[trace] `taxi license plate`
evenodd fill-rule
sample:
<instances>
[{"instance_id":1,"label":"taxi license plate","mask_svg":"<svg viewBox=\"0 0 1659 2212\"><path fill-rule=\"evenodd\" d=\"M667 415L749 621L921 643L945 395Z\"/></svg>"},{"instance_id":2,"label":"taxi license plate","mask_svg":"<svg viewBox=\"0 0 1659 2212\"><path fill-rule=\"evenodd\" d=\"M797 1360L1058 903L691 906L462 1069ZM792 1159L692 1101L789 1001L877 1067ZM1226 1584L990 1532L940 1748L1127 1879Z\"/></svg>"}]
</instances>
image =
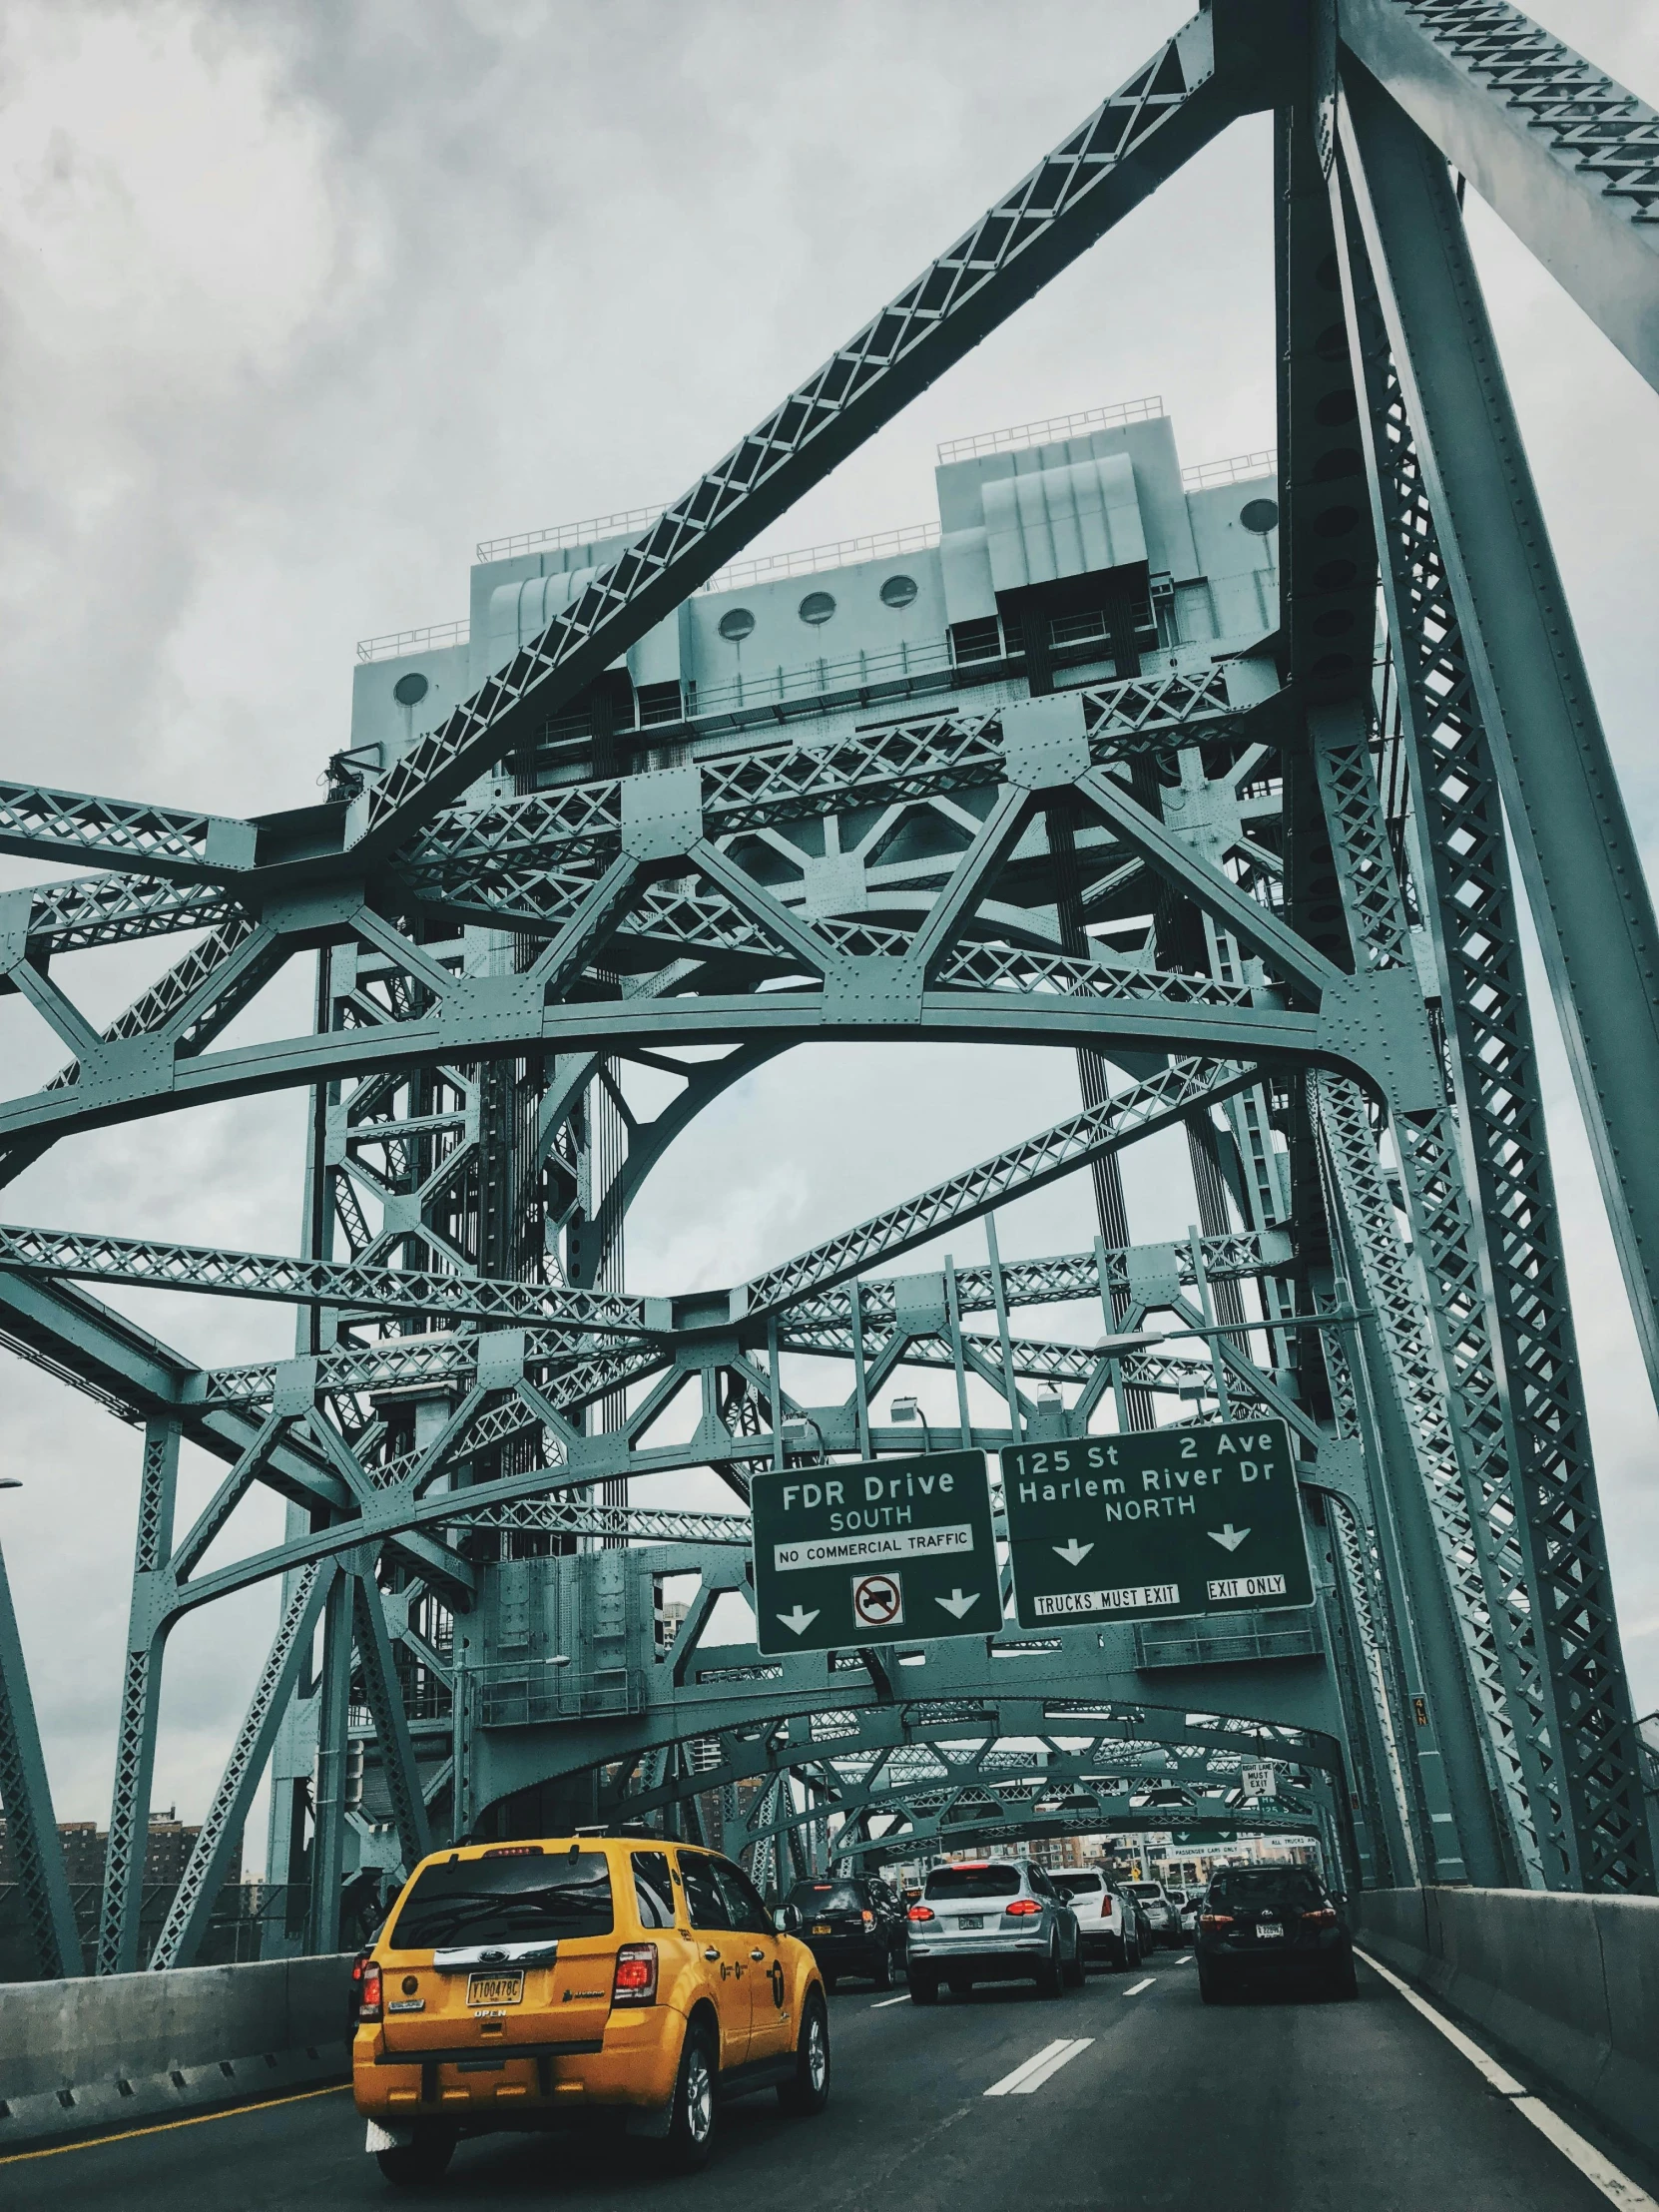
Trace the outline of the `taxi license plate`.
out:
<instances>
[{"instance_id":1,"label":"taxi license plate","mask_svg":"<svg viewBox=\"0 0 1659 2212\"><path fill-rule=\"evenodd\" d=\"M964 1916L959 1917L956 1924L959 1929L970 1930L978 1930L984 1927L984 1917L980 1915Z\"/></svg>"},{"instance_id":2,"label":"taxi license plate","mask_svg":"<svg viewBox=\"0 0 1659 2212\"><path fill-rule=\"evenodd\" d=\"M472 2006L517 2004L523 2000L524 1975L521 1969L513 1972L493 1973L471 1973L468 1978L467 2003Z\"/></svg>"},{"instance_id":3,"label":"taxi license plate","mask_svg":"<svg viewBox=\"0 0 1659 2212\"><path fill-rule=\"evenodd\" d=\"M1284 1936L1283 1925L1263 1922L1257 1925L1256 1933L1259 1938L1265 1940L1279 1939Z\"/></svg>"},{"instance_id":4,"label":"taxi license plate","mask_svg":"<svg viewBox=\"0 0 1659 2212\"><path fill-rule=\"evenodd\" d=\"M829 1936L831 1932L830 1924L814 1924L813 1931L814 1936Z\"/></svg>"}]
</instances>

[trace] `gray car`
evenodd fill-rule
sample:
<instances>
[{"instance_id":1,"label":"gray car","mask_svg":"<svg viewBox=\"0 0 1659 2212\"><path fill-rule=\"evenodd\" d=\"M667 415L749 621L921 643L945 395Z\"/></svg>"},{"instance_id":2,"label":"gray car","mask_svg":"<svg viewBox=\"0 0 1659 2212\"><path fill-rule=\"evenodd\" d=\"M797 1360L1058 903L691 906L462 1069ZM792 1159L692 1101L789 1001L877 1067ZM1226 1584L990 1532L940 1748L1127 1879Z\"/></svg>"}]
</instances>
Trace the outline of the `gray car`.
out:
<instances>
[{"instance_id":1,"label":"gray car","mask_svg":"<svg viewBox=\"0 0 1659 2212\"><path fill-rule=\"evenodd\" d=\"M1180 1909L1170 1898L1161 1882L1150 1880L1135 1880L1123 1885L1137 1900L1149 1926L1154 1943L1169 1947L1178 1947L1184 1942Z\"/></svg>"},{"instance_id":2,"label":"gray car","mask_svg":"<svg viewBox=\"0 0 1659 2212\"><path fill-rule=\"evenodd\" d=\"M925 1877L921 1899L908 1909L907 1982L914 2003L936 2003L941 1981L956 1994L966 1995L978 1980L1033 1979L1041 1996L1058 1996L1064 1987L1081 1986L1084 1976L1078 1922L1069 1906L1040 1867L1026 1860L983 1860L936 1866Z\"/></svg>"}]
</instances>

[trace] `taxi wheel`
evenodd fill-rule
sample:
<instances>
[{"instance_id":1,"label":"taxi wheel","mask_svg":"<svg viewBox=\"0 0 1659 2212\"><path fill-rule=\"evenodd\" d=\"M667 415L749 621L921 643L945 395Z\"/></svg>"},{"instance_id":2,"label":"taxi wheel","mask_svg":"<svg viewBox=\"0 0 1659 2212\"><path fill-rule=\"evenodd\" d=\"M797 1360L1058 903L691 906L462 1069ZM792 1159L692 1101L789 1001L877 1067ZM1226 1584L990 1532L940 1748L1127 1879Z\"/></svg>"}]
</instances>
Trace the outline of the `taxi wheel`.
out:
<instances>
[{"instance_id":1,"label":"taxi wheel","mask_svg":"<svg viewBox=\"0 0 1659 2212\"><path fill-rule=\"evenodd\" d=\"M830 2094L830 2060L828 2014L822 1999L816 1996L808 1999L796 2053L797 2064L794 2078L778 2085L778 2102L787 2113L799 2117L814 2116L825 2110Z\"/></svg>"},{"instance_id":2,"label":"taxi wheel","mask_svg":"<svg viewBox=\"0 0 1659 2212\"><path fill-rule=\"evenodd\" d=\"M713 2148L716 2123L716 2085L718 2062L710 2029L700 2020L688 2027L672 2101L668 2132L662 2146L663 2162L674 2172L691 2173L707 2165Z\"/></svg>"},{"instance_id":3,"label":"taxi wheel","mask_svg":"<svg viewBox=\"0 0 1659 2212\"><path fill-rule=\"evenodd\" d=\"M456 2145L457 2138L455 2130L427 2123L418 2123L411 2143L376 2152L376 2161L384 2179L395 2186L418 2187L437 2182L445 2172Z\"/></svg>"}]
</instances>

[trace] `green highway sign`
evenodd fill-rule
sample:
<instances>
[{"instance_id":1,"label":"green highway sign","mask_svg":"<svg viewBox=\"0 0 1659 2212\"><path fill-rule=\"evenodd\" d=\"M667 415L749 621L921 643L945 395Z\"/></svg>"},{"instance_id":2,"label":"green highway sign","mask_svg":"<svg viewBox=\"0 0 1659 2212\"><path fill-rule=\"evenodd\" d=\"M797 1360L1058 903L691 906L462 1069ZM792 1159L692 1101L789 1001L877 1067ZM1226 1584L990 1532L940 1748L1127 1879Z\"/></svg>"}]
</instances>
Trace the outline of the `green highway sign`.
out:
<instances>
[{"instance_id":1,"label":"green highway sign","mask_svg":"<svg viewBox=\"0 0 1659 2212\"><path fill-rule=\"evenodd\" d=\"M753 1562L759 1649L765 1654L867 1646L893 1640L993 1634L1001 1625L1001 1603L986 1459L981 1451L953 1451L757 1474L752 1481Z\"/></svg>"},{"instance_id":2,"label":"green highway sign","mask_svg":"<svg viewBox=\"0 0 1659 2212\"><path fill-rule=\"evenodd\" d=\"M1000 1453L1019 1623L1024 1628L1229 1612L1249 1608L1310 1606L1313 1592L1289 1430L1282 1420L1264 1419L1019 1445Z\"/></svg>"}]
</instances>

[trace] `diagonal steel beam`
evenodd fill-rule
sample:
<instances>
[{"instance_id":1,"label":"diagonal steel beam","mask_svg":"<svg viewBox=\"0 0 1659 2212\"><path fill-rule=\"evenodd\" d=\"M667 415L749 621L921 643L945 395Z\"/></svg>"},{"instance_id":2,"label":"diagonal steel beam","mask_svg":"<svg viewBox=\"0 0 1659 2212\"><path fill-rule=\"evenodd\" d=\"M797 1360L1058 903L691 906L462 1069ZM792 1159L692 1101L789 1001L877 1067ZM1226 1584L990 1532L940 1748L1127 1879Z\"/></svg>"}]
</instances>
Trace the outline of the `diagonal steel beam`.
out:
<instances>
[{"instance_id":1,"label":"diagonal steel beam","mask_svg":"<svg viewBox=\"0 0 1659 2212\"><path fill-rule=\"evenodd\" d=\"M1346 45L1648 381L1659 387L1659 114L1505 0L1341 0L1340 31Z\"/></svg>"},{"instance_id":2,"label":"diagonal steel beam","mask_svg":"<svg viewBox=\"0 0 1659 2212\"><path fill-rule=\"evenodd\" d=\"M37 1277L65 1277L292 1303L310 1301L373 1311L519 1323L591 1333L644 1333L644 1300L623 1295L324 1261L310 1261L209 1248L0 1225L0 1269L25 1270Z\"/></svg>"},{"instance_id":3,"label":"diagonal steel beam","mask_svg":"<svg viewBox=\"0 0 1659 2212\"><path fill-rule=\"evenodd\" d=\"M947 1225L979 1218L1012 1196L1038 1190L1102 1152L1116 1149L1167 1126L1197 1107L1225 1098L1260 1078L1258 1069L1237 1063L1185 1057L1145 1082L1130 1086L1099 1105L994 1156L754 1279L733 1294L734 1312L755 1316L846 1280L874 1262L928 1241Z\"/></svg>"},{"instance_id":4,"label":"diagonal steel beam","mask_svg":"<svg viewBox=\"0 0 1659 2212\"><path fill-rule=\"evenodd\" d=\"M395 847L418 822L449 801L696 588L1218 134L1242 104L1239 84L1217 70L1209 10L1189 21L1031 172L685 494L544 633L394 765L367 796L361 851Z\"/></svg>"},{"instance_id":5,"label":"diagonal steel beam","mask_svg":"<svg viewBox=\"0 0 1659 2212\"><path fill-rule=\"evenodd\" d=\"M253 866L256 831L252 823L194 812L60 791L31 784L0 781L0 852L66 862L91 858L118 870L188 882L202 882L232 875Z\"/></svg>"},{"instance_id":6,"label":"diagonal steel beam","mask_svg":"<svg viewBox=\"0 0 1659 2212\"><path fill-rule=\"evenodd\" d=\"M0 1807L4 1808L7 1838L21 1891L23 1905L43 1978L79 1977L86 1968L42 1752L28 1673L4 1559L0 1553Z\"/></svg>"}]
</instances>

